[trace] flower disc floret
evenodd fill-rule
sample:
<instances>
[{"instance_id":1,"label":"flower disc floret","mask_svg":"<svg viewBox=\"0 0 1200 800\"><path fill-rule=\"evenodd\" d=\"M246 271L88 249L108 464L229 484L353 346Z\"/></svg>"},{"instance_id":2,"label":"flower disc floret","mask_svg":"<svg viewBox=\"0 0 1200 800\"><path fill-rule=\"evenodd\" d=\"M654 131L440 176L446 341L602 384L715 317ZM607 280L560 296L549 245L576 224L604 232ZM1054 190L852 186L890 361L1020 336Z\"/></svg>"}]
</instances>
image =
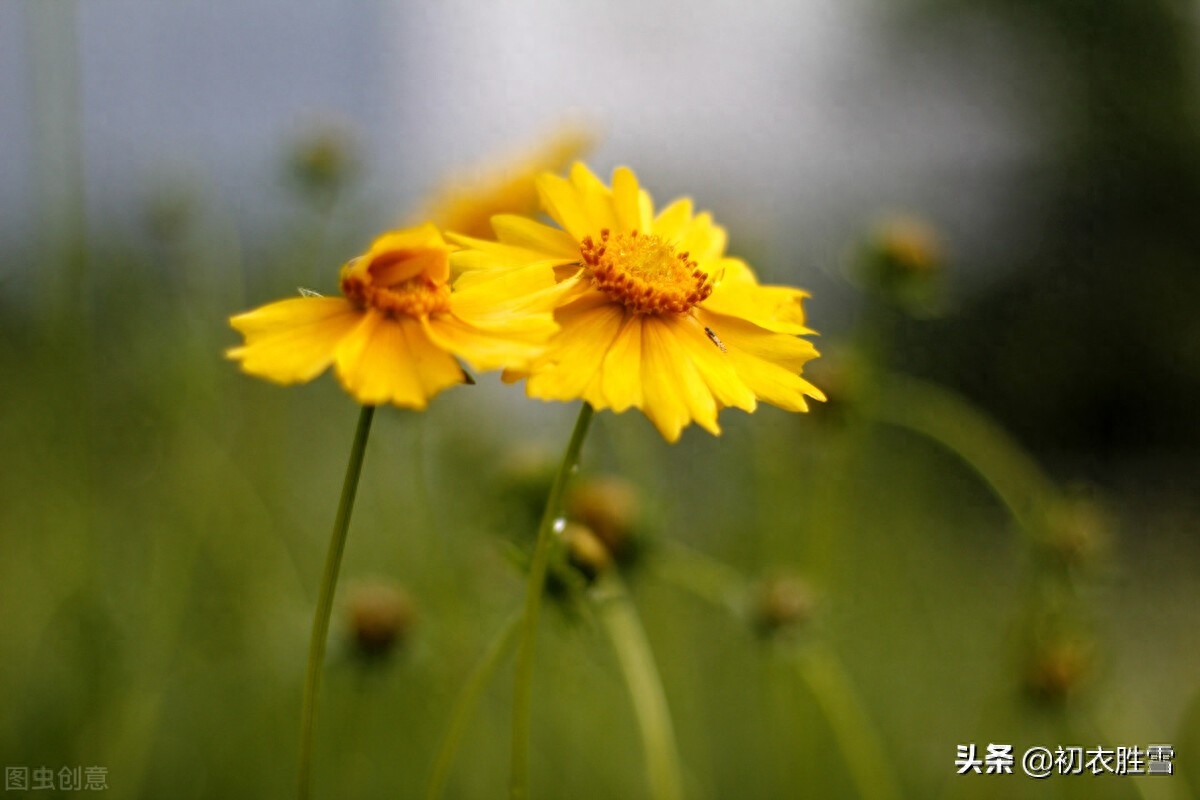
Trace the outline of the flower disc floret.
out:
<instances>
[{"instance_id":1,"label":"flower disc floret","mask_svg":"<svg viewBox=\"0 0 1200 800\"><path fill-rule=\"evenodd\" d=\"M344 270L340 285L343 294L358 306L374 308L391 316L427 317L433 314L450 311L450 286L444 282L438 282L424 275L420 275L391 286L376 286L355 273L352 266Z\"/></svg>"},{"instance_id":2,"label":"flower disc floret","mask_svg":"<svg viewBox=\"0 0 1200 800\"><path fill-rule=\"evenodd\" d=\"M677 252L673 246L657 235L640 235L638 230L612 235L608 229L602 229L598 243L589 235L581 241L581 255L590 272L594 286L635 314L685 313L713 292L706 273L699 269L696 261L690 260L688 252Z\"/></svg>"}]
</instances>

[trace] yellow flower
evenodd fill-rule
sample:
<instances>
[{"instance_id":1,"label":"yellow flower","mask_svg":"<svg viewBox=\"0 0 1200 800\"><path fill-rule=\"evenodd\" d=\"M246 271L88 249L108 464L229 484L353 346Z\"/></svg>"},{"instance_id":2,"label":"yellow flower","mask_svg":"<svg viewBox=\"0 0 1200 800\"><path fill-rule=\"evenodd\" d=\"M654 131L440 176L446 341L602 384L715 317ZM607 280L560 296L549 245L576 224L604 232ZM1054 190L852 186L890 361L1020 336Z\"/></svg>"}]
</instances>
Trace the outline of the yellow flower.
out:
<instances>
[{"instance_id":1,"label":"yellow flower","mask_svg":"<svg viewBox=\"0 0 1200 800\"><path fill-rule=\"evenodd\" d=\"M798 336L808 334L801 303L807 293L788 287L759 285L748 264L725 256L726 234L707 213L694 214L691 199L678 199L655 216L651 199L628 168L615 170L611 190L582 164L575 164L568 179L544 173L536 183L543 208L561 230L523 217L500 215L492 220L497 242L448 234L465 248L451 258L467 279L473 270L502 266L553 267L558 276L556 320L561 327L546 351L526 368L509 370L507 377L528 377L527 393L546 400L584 399L598 409L641 409L668 441L675 441L691 421L718 435L717 411L730 406L753 412L759 399L791 411L807 411L807 398L823 400L822 392L800 376L804 364L818 355L812 344Z\"/></svg>"},{"instance_id":2,"label":"yellow flower","mask_svg":"<svg viewBox=\"0 0 1200 800\"><path fill-rule=\"evenodd\" d=\"M494 215L504 213L532 215L538 211L538 197L535 185L536 178L545 171L561 171L591 146L592 137L582 129L572 127L561 130L527 153L499 161L499 165L473 171L466 171L441 187L426 206L422 217L432 221L444 230L480 237L491 237L490 219Z\"/></svg>"},{"instance_id":3,"label":"yellow flower","mask_svg":"<svg viewBox=\"0 0 1200 800\"><path fill-rule=\"evenodd\" d=\"M231 318L231 325L245 336L245 344L226 351L247 373L283 384L309 382L333 363L343 387L363 405L388 403L422 410L435 393L467 379L456 357L478 370L521 367L540 352L556 328L548 309L529 300L554 282L541 270L506 270L473 274L470 288L450 290L449 256L452 250L432 223L379 236L367 252L342 267L340 282L343 297L307 296L275 302Z\"/></svg>"}]
</instances>

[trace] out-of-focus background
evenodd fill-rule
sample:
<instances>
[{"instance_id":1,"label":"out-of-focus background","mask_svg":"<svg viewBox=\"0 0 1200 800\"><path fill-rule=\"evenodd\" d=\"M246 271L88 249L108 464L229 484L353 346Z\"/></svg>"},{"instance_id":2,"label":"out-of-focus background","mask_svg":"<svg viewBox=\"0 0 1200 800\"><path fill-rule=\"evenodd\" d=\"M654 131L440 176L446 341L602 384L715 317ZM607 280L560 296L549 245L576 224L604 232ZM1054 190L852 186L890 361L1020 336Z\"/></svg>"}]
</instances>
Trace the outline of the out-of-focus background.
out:
<instances>
[{"instance_id":1,"label":"out-of-focus background","mask_svg":"<svg viewBox=\"0 0 1200 800\"><path fill-rule=\"evenodd\" d=\"M623 569L661 671L690 797L1191 797L1200 795L1200 314L1200 63L1196 4L1174 0L958 0L641 3L401 3L10 0L0 6L0 246L0 762L17 769L60 768L102 767L112 797L263 797L291 792L309 619L357 409L331 378L287 390L241 376L221 351L237 341L227 316L303 288L335 292L337 268L383 229L413 219L447 175L467 180L565 126L592 131L597 172L628 163L660 203L685 193L713 213L764 280L805 286L823 357L812 373L832 401L807 415L725 412L721 439L694 430L669 447L640 416L601 414L585 451L583 478L612 473L631 483L604 503L636 506L637 554ZM575 409L533 401L490 376L438 398L426 414L381 411L367 460L339 595L318 736L318 795L423 797L457 692L521 600L521 553ZM647 797L636 720L596 603L571 592L545 616L535 697L534 790L541 797ZM956 776L956 747L973 743L1109 748L1172 744L1173 776ZM469 724L446 796L497 797L506 782L511 674L503 665ZM364 617L395 635L375 645Z\"/></svg>"}]
</instances>

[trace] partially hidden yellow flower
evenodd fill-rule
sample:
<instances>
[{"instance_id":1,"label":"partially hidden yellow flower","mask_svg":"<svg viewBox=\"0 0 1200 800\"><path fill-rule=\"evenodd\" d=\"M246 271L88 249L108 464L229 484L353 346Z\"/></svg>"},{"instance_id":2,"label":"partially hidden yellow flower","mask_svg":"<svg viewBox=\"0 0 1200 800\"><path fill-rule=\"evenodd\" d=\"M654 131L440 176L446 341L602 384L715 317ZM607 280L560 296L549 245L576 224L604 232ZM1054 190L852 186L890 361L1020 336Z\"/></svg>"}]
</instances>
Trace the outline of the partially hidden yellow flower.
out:
<instances>
[{"instance_id":1,"label":"partially hidden yellow flower","mask_svg":"<svg viewBox=\"0 0 1200 800\"><path fill-rule=\"evenodd\" d=\"M556 320L561 327L544 353L524 369L509 370L507 378L527 377L527 394L547 400L583 399L598 409L641 409L668 441L676 441L691 421L718 435L718 411L727 406L754 412L758 399L791 411L807 411L807 398L824 400L821 391L800 376L805 363L819 355L809 341L798 337L809 334L801 304L807 293L789 287L760 285L747 263L725 256L726 234L707 213L694 214L691 199L676 200L655 216L652 201L629 168L616 169L609 189L586 166L576 163L567 178L543 173L536 185L543 209L561 229L526 218L502 214L492 219L496 242L449 233L448 237L465 247L451 258L468 280L475 269L540 265L553 268L558 275Z\"/></svg>"},{"instance_id":2,"label":"partially hidden yellow flower","mask_svg":"<svg viewBox=\"0 0 1200 800\"><path fill-rule=\"evenodd\" d=\"M541 352L556 327L549 309L529 300L554 282L541 270L505 270L473 276L470 288L451 290L449 258L452 249L434 225L428 224L379 236L367 252L344 265L340 278L341 297L306 296L275 302L231 318L231 325L245 336L245 343L226 352L247 373L282 384L308 382L333 364L342 386L363 405L388 403L421 410L440 390L468 380L457 358L477 370L520 368Z\"/></svg>"},{"instance_id":3,"label":"partially hidden yellow flower","mask_svg":"<svg viewBox=\"0 0 1200 800\"><path fill-rule=\"evenodd\" d=\"M532 215L538 212L538 196L534 181L543 172L561 172L591 147L594 138L583 127L563 127L527 152L489 162L488 166L460 172L436 190L422 211L422 218L430 220L445 230L478 237L491 237L490 219L494 215L504 213Z\"/></svg>"}]
</instances>

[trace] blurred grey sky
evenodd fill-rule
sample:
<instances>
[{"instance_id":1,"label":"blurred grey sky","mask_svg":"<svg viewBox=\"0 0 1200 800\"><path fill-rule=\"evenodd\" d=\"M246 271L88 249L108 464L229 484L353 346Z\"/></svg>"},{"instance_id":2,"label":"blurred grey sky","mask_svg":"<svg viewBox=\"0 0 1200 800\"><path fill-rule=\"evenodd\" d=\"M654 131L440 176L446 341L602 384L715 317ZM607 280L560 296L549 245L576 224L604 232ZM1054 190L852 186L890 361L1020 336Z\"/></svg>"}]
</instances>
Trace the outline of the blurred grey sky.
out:
<instances>
[{"instance_id":1,"label":"blurred grey sky","mask_svg":"<svg viewBox=\"0 0 1200 800\"><path fill-rule=\"evenodd\" d=\"M1041 116L1025 113L1046 69L1035 54L1014 52L1003 35L981 18L964 17L930 35L907 33L892 4L863 0L695 0L686 4L620 0L407 3L394 1L270 0L218 3L207 0L84 0L76 3L87 187L93 222L143 199L147 181L177 173L201 179L235 215L253 225L279 197L282 148L308 126L327 117L345 121L360 133L367 149L372 187L400 219L440 174L527 141L564 119L589 120L601 130L604 142L591 160L602 175L619 163L631 164L660 201L685 192L718 213L738 242L751 242L758 253L827 263L865 218L887 208L911 208L930 215L967 246L1021 209L1011 201L1012 180L1035 164L1052 106ZM33 4L69 0L6 0L0 4L0 230L11 237L36 228L41 186L56 175L34 167L55 139L35 132L39 114L31 91L34 64L70 64L43 51L35 27L70 21L70 13L38 13ZM1008 218L1002 224L1020 232L1023 220Z\"/></svg>"}]
</instances>

